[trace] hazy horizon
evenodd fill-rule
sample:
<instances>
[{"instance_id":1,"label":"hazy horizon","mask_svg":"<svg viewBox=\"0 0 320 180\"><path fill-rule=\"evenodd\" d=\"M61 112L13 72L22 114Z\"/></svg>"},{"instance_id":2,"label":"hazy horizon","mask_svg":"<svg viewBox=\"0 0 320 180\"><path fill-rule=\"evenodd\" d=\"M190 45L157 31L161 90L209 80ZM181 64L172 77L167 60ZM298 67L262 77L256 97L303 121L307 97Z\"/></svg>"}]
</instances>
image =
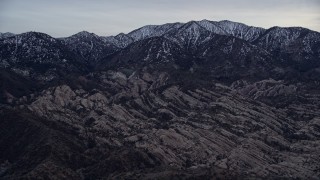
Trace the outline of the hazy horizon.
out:
<instances>
[{"instance_id":1,"label":"hazy horizon","mask_svg":"<svg viewBox=\"0 0 320 180\"><path fill-rule=\"evenodd\" d=\"M160 1L152 0L141 0L133 3L129 0L123 0L114 2L110 2L99 0L92 1L82 0L61 0L51 1L31 0L27 1L19 0L2 0L0 3L0 32L11 32L16 34L30 31L34 31L46 33L54 37L66 37L84 30L102 36L116 35L120 33L126 33L146 25L158 25L168 23L180 22L185 23L193 20L197 21L205 19L212 21L228 20L243 23L252 26L267 28L275 26L286 27L298 26L303 27L320 32L320 1L316 0L270 0L266 2L260 2L252 0L244 0L240 2L236 0L215 1L205 0L194 1L188 0L164 0Z\"/></svg>"}]
</instances>

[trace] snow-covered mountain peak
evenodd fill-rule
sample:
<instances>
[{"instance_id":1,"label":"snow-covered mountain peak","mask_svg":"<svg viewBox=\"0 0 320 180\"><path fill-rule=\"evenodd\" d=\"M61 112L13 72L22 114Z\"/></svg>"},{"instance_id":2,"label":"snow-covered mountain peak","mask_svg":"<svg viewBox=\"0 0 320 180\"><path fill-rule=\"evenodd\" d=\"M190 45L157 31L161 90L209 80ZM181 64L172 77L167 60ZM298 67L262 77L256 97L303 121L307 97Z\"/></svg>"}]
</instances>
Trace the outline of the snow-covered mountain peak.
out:
<instances>
[{"instance_id":1,"label":"snow-covered mountain peak","mask_svg":"<svg viewBox=\"0 0 320 180\"><path fill-rule=\"evenodd\" d=\"M170 31L180 27L184 24L181 23L166 23L168 24L158 25L150 25L144 26L140 28L129 33L128 35L134 39L134 41L139 41L137 40L145 39L151 37L161 36Z\"/></svg>"},{"instance_id":2,"label":"snow-covered mountain peak","mask_svg":"<svg viewBox=\"0 0 320 180\"><path fill-rule=\"evenodd\" d=\"M176 43L181 47L185 48L189 50L195 50L197 46L206 41L210 39L212 33L205 28L201 26L198 22L194 21L190 21L190 22L183 24L180 28L172 30L164 35L164 37L165 37Z\"/></svg>"},{"instance_id":3,"label":"snow-covered mountain peak","mask_svg":"<svg viewBox=\"0 0 320 180\"><path fill-rule=\"evenodd\" d=\"M261 36L256 42L265 48L273 50L280 48L283 48L293 44L297 42L297 40L302 41L308 47L306 51L310 52L312 51L310 46L319 42L319 37L320 37L318 32L315 32L305 28L299 27L287 27L285 28L276 26L267 30L266 33Z\"/></svg>"},{"instance_id":4,"label":"snow-covered mountain peak","mask_svg":"<svg viewBox=\"0 0 320 180\"><path fill-rule=\"evenodd\" d=\"M203 28L203 27L199 25L197 21L191 21L186 23L180 28L185 28L183 29L190 28Z\"/></svg>"},{"instance_id":5,"label":"snow-covered mountain peak","mask_svg":"<svg viewBox=\"0 0 320 180\"><path fill-rule=\"evenodd\" d=\"M214 33L219 34L225 35L225 31L219 26L214 22L207 20L203 20L196 22L201 26L209 31Z\"/></svg>"},{"instance_id":6,"label":"snow-covered mountain peak","mask_svg":"<svg viewBox=\"0 0 320 180\"><path fill-rule=\"evenodd\" d=\"M210 22L210 20L204 19L201 20L197 22Z\"/></svg>"},{"instance_id":7,"label":"snow-covered mountain peak","mask_svg":"<svg viewBox=\"0 0 320 180\"><path fill-rule=\"evenodd\" d=\"M27 32L11 36L2 39L4 43L13 43L17 45L23 43L31 44L35 46L40 46L43 44L47 44L53 42L57 42L57 40L47 34L43 33L30 31L31 32Z\"/></svg>"},{"instance_id":8,"label":"snow-covered mountain peak","mask_svg":"<svg viewBox=\"0 0 320 180\"><path fill-rule=\"evenodd\" d=\"M227 30L233 30L241 28L243 29L248 28L248 26L242 23L233 22L228 20L225 20L217 22L217 24Z\"/></svg>"},{"instance_id":9,"label":"snow-covered mountain peak","mask_svg":"<svg viewBox=\"0 0 320 180\"><path fill-rule=\"evenodd\" d=\"M80 32L75 34L70 37L85 38L99 38L99 36L93 33L91 33L87 31L82 31Z\"/></svg>"},{"instance_id":10,"label":"snow-covered mountain peak","mask_svg":"<svg viewBox=\"0 0 320 180\"><path fill-rule=\"evenodd\" d=\"M116 36L128 36L124 33L120 33Z\"/></svg>"},{"instance_id":11,"label":"snow-covered mountain peak","mask_svg":"<svg viewBox=\"0 0 320 180\"><path fill-rule=\"evenodd\" d=\"M54 38L49 35L44 33L32 31L29 32L27 32L16 35L18 36L25 37L29 37L34 36L40 38Z\"/></svg>"},{"instance_id":12,"label":"snow-covered mountain peak","mask_svg":"<svg viewBox=\"0 0 320 180\"><path fill-rule=\"evenodd\" d=\"M113 36L115 39L120 40L129 40L127 39L133 40L133 38L126 34L122 33L119 34L115 36Z\"/></svg>"},{"instance_id":13,"label":"snow-covered mountain peak","mask_svg":"<svg viewBox=\"0 0 320 180\"><path fill-rule=\"evenodd\" d=\"M254 44L260 43L262 47L266 46L271 49L278 48L280 43L282 46L286 46L299 37L307 37L302 40L304 44L308 44L318 42L314 37L318 37L319 36L310 34L306 36L310 30L299 27L281 28L283 27L274 27L266 30L266 29L258 27L249 26L245 24L227 20L217 21L212 21L205 19L198 21L192 21L185 23L169 23L161 25L146 25L127 34L120 33L116 36L103 37L104 41L122 49L135 42L153 37L164 37L184 48L192 51L196 50L198 46L210 40L216 35L230 36L244 40ZM311 52L310 47L306 45L306 52ZM315 52L317 50L311 50Z\"/></svg>"},{"instance_id":14,"label":"snow-covered mountain peak","mask_svg":"<svg viewBox=\"0 0 320 180\"><path fill-rule=\"evenodd\" d=\"M153 36L154 32L155 34L156 32L157 25L146 25L148 26L144 26L140 28L129 33L128 35L134 39L135 41L147 38Z\"/></svg>"},{"instance_id":15,"label":"snow-covered mountain peak","mask_svg":"<svg viewBox=\"0 0 320 180\"><path fill-rule=\"evenodd\" d=\"M261 35L265 32L265 29L259 27L255 27L249 26L245 24L236 22L229 21L227 20L222 20L224 21L215 22L215 24L221 28L224 32L223 36L224 35L231 35L244 40L249 41L251 42L255 40ZM219 34L221 33L216 33Z\"/></svg>"},{"instance_id":16,"label":"snow-covered mountain peak","mask_svg":"<svg viewBox=\"0 0 320 180\"><path fill-rule=\"evenodd\" d=\"M112 36L106 37L105 36L104 41L113 45L119 48L123 48L127 46L133 42L134 42L134 39L128 35L123 33L121 33L115 36Z\"/></svg>"},{"instance_id":17,"label":"snow-covered mountain peak","mask_svg":"<svg viewBox=\"0 0 320 180\"><path fill-rule=\"evenodd\" d=\"M188 33L190 37L191 36L197 36L197 37L201 35L203 33L208 31L207 29L201 26L198 22L194 21L191 21L185 24L181 27L180 27L178 31L178 35L181 34L183 34Z\"/></svg>"},{"instance_id":18,"label":"snow-covered mountain peak","mask_svg":"<svg viewBox=\"0 0 320 180\"><path fill-rule=\"evenodd\" d=\"M290 38L290 37L294 37L296 38L301 34L305 34L309 32L311 32L311 31L305 28L299 27L283 27L275 26L271 28L268 31L268 33L271 33L276 36L284 36L282 37L286 36Z\"/></svg>"},{"instance_id":19,"label":"snow-covered mountain peak","mask_svg":"<svg viewBox=\"0 0 320 180\"><path fill-rule=\"evenodd\" d=\"M5 38L14 36L15 34L8 32L4 32L6 33L0 33L0 39L4 39Z\"/></svg>"}]
</instances>

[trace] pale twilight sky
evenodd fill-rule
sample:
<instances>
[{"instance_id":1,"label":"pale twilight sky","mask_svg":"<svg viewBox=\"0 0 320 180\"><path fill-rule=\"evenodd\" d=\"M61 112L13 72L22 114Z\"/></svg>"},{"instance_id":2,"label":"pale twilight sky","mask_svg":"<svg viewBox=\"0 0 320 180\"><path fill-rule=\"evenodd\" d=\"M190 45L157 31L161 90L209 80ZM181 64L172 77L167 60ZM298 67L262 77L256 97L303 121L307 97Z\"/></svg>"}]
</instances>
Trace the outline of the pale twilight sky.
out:
<instances>
[{"instance_id":1,"label":"pale twilight sky","mask_svg":"<svg viewBox=\"0 0 320 180\"><path fill-rule=\"evenodd\" d=\"M62 37L71 35L83 30L95 33L102 36L115 35L121 32L127 33L142 26L152 24L162 24L170 22L187 22L191 20L199 20L206 19L214 21L228 20L245 23L249 25L267 28L274 26L302 26L320 32L320 0L216 0L0 0L0 32L7 32L20 33L30 31L44 32L54 37Z\"/></svg>"}]
</instances>

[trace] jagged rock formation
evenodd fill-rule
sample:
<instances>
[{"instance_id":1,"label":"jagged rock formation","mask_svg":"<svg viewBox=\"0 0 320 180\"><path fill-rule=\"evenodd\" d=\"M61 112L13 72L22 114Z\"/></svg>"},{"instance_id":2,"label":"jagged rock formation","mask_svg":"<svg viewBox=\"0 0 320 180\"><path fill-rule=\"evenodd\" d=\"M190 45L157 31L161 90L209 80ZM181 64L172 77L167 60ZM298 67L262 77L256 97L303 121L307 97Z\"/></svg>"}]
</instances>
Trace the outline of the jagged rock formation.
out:
<instances>
[{"instance_id":1,"label":"jagged rock formation","mask_svg":"<svg viewBox=\"0 0 320 180\"><path fill-rule=\"evenodd\" d=\"M0 78L1 82L0 115L0 173L1 179L121 179L188 178L209 179L213 178L228 179L276 179L281 178L320 179L320 92L319 33L301 28L283 28L275 27L267 30L228 21L215 22L204 20L185 23L174 23L157 26L146 26L129 33L105 38L86 32L82 32L67 38L56 39L44 34L32 32L5 38L0 40Z\"/></svg>"}]
</instances>

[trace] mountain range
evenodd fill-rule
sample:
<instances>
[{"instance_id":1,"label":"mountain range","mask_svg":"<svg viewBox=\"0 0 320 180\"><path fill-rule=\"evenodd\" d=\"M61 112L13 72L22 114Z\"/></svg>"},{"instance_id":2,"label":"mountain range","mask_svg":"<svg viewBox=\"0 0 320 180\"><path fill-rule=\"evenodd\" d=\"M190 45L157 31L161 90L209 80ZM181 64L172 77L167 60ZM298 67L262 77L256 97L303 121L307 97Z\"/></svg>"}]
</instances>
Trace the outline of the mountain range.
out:
<instances>
[{"instance_id":1,"label":"mountain range","mask_svg":"<svg viewBox=\"0 0 320 180\"><path fill-rule=\"evenodd\" d=\"M0 179L165 179L175 178L188 179L247 179L276 179L281 178L316 179L320 177L320 33L301 27L274 27L266 29L229 21L217 21L202 20L183 23L171 23L160 25L147 25L129 33L106 37L83 31L66 38L54 38L41 32L28 32L20 34L0 33L0 116Z\"/></svg>"}]
</instances>

